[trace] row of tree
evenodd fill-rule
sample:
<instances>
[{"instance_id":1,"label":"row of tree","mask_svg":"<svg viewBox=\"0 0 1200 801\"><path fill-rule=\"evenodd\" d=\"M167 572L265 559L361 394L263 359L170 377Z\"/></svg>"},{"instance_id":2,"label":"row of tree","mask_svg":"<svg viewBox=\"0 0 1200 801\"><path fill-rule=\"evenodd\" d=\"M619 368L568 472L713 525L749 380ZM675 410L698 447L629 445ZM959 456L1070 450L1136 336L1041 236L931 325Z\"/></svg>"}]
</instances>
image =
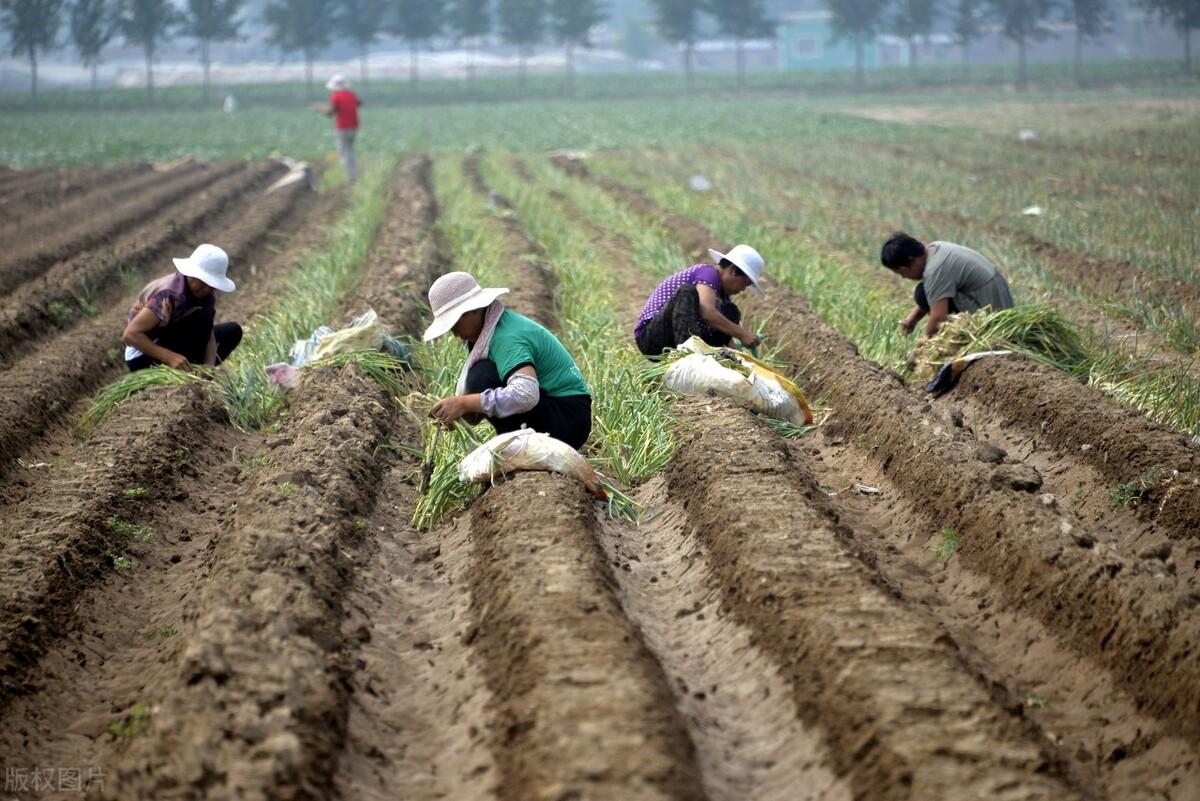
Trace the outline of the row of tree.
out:
<instances>
[{"instance_id":1,"label":"row of tree","mask_svg":"<svg viewBox=\"0 0 1200 801\"><path fill-rule=\"evenodd\" d=\"M410 44L412 82L418 81L418 51L430 39L446 35L473 47L494 32L520 54L520 79L524 79L526 56L535 45L549 41L565 46L569 78L573 81L575 48L590 46L589 34L604 17L603 0L271 0L262 15L271 43L286 54L301 53L306 65L306 80L311 94L313 60L339 36L354 43L360 54L364 81L369 50L382 35L393 34ZM147 91L153 96L153 66L158 49L178 36L196 40L208 97L211 45L241 37L245 0L186 0L182 8L172 0L0 0L0 25L9 32L12 54L29 58L32 95L36 104L38 55L57 46L64 21L72 44L84 65L92 69L93 87L103 51L117 36L145 53ZM856 50L856 82L864 82L864 49L882 32L891 32L910 41L910 65L917 68L917 44L933 32L937 15L949 11L952 32L964 50L990 20L1017 44L1020 86L1025 85L1027 44L1050 35L1049 22L1062 18L1075 24L1077 66L1083 41L1105 34L1111 23L1111 0L823 0L831 13L833 38L852 42ZM681 48L688 85L692 86L694 46L712 27L735 42L738 83L743 84L745 71L744 42L774 36L776 25L766 10L766 0L649 0L661 38ZM1200 0L1136 0L1178 29L1184 37L1185 69L1191 70L1191 31L1200 27Z\"/></svg>"},{"instance_id":2,"label":"row of tree","mask_svg":"<svg viewBox=\"0 0 1200 801\"><path fill-rule=\"evenodd\" d=\"M987 24L994 24L1016 45L1018 58L1018 86L1024 88L1027 83L1027 45L1052 35L1051 23L1062 19L1073 24L1075 31L1075 72L1079 77L1083 42L1096 39L1111 30L1113 11L1111 0L823 0L830 13L833 41L845 40L854 44L856 55L856 84L864 84L865 49L881 33L892 33L909 41L909 64L915 71L918 63L918 45L932 35L939 14L950 13L949 25L964 56L970 43L980 38ZM714 18L719 29L737 40L737 64L740 87L744 79L743 40L773 36L774 29L761 0L742 0L732 3L715 0L650 0L656 12L656 27L661 37L682 48L688 84L692 84L692 58L694 46L705 31L702 18L706 13ZM1191 72L1191 32L1200 27L1200 0L1137 0L1140 6L1176 28L1183 38L1185 70Z\"/></svg>"}]
</instances>

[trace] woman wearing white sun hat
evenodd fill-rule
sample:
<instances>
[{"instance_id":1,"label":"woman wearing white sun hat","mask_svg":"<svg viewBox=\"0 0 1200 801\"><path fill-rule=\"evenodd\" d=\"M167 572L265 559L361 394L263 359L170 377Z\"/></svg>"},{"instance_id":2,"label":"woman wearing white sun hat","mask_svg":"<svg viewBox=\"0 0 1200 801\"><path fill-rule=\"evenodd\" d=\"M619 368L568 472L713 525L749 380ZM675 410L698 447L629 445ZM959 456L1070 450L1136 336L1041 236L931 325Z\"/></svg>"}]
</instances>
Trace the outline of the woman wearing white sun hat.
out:
<instances>
[{"instance_id":1,"label":"woman wearing white sun hat","mask_svg":"<svg viewBox=\"0 0 1200 801\"><path fill-rule=\"evenodd\" d=\"M187 369L190 364L215 365L227 358L240 342L243 333L240 325L233 322L215 323L215 291L233 292L236 284L227 277L228 257L224 250L212 244L202 244L186 259L173 259L177 271L153 281L144 288L131 308L123 337L126 346L125 359L131 372L161 363L177 369Z\"/></svg>"},{"instance_id":2,"label":"woman wearing white sun hat","mask_svg":"<svg viewBox=\"0 0 1200 801\"><path fill-rule=\"evenodd\" d=\"M748 288L758 295L763 295L759 283L764 271L764 262L759 253L749 245L739 244L726 254L710 248L709 252L715 264L697 264L673 274L660 283L645 304L634 330L634 337L640 351L647 356L659 356L663 350L676 347L693 336L698 336L711 346L722 347L728 345L735 337L750 349L759 345L759 336L740 325L741 311L731 298Z\"/></svg>"},{"instance_id":3,"label":"woman wearing white sun hat","mask_svg":"<svg viewBox=\"0 0 1200 801\"><path fill-rule=\"evenodd\" d=\"M466 343L469 352L459 377L456 394L435 404L430 414L445 426L459 418L486 417L499 434L516 430L523 426L559 439L578 450L586 441L591 429L591 398L586 382L568 351L551 332L536 322L504 306L498 298L509 291L505 288L484 288L467 272L452 272L438 278L429 289L429 302L435 318L423 335L426 342L450 332Z\"/></svg>"}]
</instances>

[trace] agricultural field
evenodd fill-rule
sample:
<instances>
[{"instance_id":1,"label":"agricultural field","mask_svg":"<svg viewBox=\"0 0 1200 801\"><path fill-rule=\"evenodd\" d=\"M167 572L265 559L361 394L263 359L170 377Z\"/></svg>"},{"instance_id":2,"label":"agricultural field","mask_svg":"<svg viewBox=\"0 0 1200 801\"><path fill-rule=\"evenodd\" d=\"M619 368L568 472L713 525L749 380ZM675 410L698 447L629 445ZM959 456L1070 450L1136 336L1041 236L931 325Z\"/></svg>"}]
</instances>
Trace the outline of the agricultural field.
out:
<instances>
[{"instance_id":1,"label":"agricultural field","mask_svg":"<svg viewBox=\"0 0 1200 801\"><path fill-rule=\"evenodd\" d=\"M1175 93L867 97L717 99L709 103L615 101L380 110L354 187L325 159L326 135L273 109L229 120L206 115L172 139L163 114L138 148L135 132L151 115L97 116L90 138L56 112L0 122L0 242L0 704L7 799L74 798L76 776L93 798L590 799L1200 799L1200 99ZM455 342L420 343L430 282L453 268L512 291L504 300L558 333L593 390L595 427L583 452L614 488L607 505L561 474L523 472L483 490L457 481L456 463L490 427L433 436L427 410L453 389L464 352ZM779 425L721 399L670 396L632 344L631 331L643 301L663 276L740 241L755 244L767 261L767 296L742 304L771 363L802 386L816 413L815 426ZM912 285L878 266L879 245L895 229L978 248L1007 273L1021 312L962 331L952 354L1003 347L1019 353L976 363L953 391L935 400L896 325L911 306ZM239 291L220 300L219 318L245 321L247 336L232 358L213 374L154 371L135 384L126 377L118 341L132 295L200 240L226 247ZM412 370L381 354L354 354L302 369L298 387L281 396L262 370L319 324L343 325L370 307L413 347ZM255 120L324 168L320 181L265 191L287 172Z\"/></svg>"}]
</instances>

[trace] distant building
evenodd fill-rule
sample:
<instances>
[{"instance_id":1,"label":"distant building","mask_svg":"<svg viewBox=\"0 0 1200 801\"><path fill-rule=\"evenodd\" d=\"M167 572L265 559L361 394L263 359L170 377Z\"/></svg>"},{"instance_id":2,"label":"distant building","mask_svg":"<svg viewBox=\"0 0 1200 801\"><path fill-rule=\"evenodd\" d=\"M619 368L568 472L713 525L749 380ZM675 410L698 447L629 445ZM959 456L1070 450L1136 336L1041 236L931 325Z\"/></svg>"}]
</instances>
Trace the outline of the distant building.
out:
<instances>
[{"instance_id":1,"label":"distant building","mask_svg":"<svg viewBox=\"0 0 1200 801\"><path fill-rule=\"evenodd\" d=\"M780 20L777 29L781 60L780 66L785 70L806 69L846 69L855 67L855 46L851 40L844 39L832 44L831 13L824 10L808 10L785 14ZM869 69L882 64L879 42L875 40L864 47L864 66Z\"/></svg>"}]
</instances>

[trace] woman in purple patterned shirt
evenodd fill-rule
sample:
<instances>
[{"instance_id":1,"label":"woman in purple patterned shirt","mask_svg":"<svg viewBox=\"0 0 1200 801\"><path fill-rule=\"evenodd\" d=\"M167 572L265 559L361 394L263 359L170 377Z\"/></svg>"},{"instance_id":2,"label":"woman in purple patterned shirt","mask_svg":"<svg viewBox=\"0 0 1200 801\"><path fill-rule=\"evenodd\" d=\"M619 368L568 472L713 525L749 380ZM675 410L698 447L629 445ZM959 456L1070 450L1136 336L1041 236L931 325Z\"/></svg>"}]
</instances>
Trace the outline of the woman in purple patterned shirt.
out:
<instances>
[{"instance_id":1,"label":"woman in purple patterned shirt","mask_svg":"<svg viewBox=\"0 0 1200 801\"><path fill-rule=\"evenodd\" d=\"M741 311L731 298L749 288L760 296L764 293L759 286L764 267L763 259L754 248L741 243L725 254L715 250L708 251L717 265L697 264L673 274L659 284L644 306L634 331L634 337L640 351L650 357L659 356L663 350L676 347L693 336L698 336L711 346L721 347L729 345L733 338L738 338L748 349L759 345L759 336L740 325Z\"/></svg>"}]
</instances>

